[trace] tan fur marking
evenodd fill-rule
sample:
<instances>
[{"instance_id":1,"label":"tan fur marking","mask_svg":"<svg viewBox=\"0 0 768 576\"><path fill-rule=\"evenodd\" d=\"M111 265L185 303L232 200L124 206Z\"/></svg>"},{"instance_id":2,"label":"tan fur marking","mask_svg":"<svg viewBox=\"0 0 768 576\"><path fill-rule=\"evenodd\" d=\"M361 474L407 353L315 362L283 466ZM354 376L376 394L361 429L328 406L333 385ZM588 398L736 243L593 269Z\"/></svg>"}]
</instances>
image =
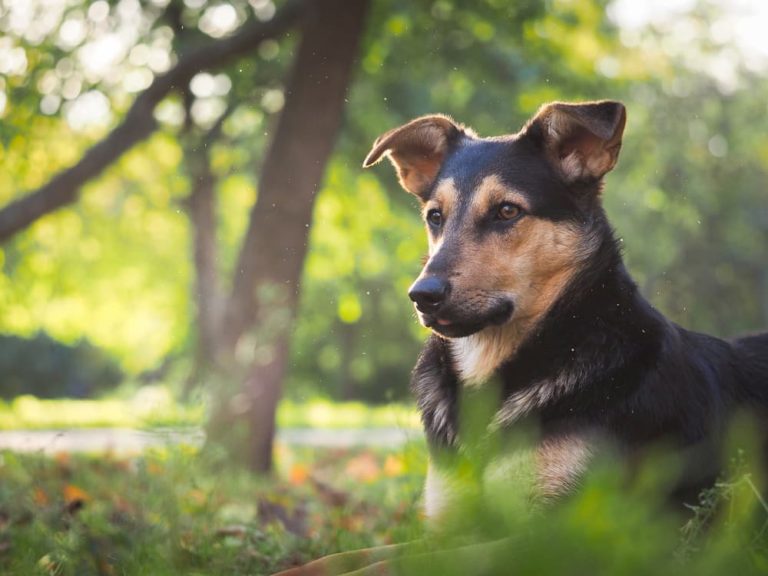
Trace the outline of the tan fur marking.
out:
<instances>
[{"instance_id":1,"label":"tan fur marking","mask_svg":"<svg viewBox=\"0 0 768 576\"><path fill-rule=\"evenodd\" d=\"M536 452L537 490L538 495L544 499L554 498L565 494L576 488L594 452L594 438L592 434L582 433L566 435L545 439L538 446Z\"/></svg>"},{"instance_id":2,"label":"tan fur marking","mask_svg":"<svg viewBox=\"0 0 768 576\"><path fill-rule=\"evenodd\" d=\"M423 219L431 209L439 209L442 213L444 218L450 218L451 214L455 211L459 198L459 191L453 178L446 178L437 183L433 196L424 206L422 212ZM428 233L429 249L429 256L435 255L442 242L442 237L434 239L432 235Z\"/></svg>"},{"instance_id":3,"label":"tan fur marking","mask_svg":"<svg viewBox=\"0 0 768 576\"><path fill-rule=\"evenodd\" d=\"M452 340L452 348L461 378L468 384L479 384L486 380L503 361L513 357L518 347L553 304L572 277L579 264L591 250L591 244L575 227L538 218L529 215L520 220L505 237L488 237L476 245L466 247L466 263L462 265L461 275L454 280L454 290L463 293L462 298L470 303L487 298L489 293L503 293L513 298L515 309L511 320L505 325L487 328L471 336Z\"/></svg>"},{"instance_id":4,"label":"tan fur marking","mask_svg":"<svg viewBox=\"0 0 768 576\"><path fill-rule=\"evenodd\" d=\"M459 191L453 178L446 178L437 183L432 199L425 205L424 214L433 208L439 208L445 217L451 215L455 210L459 197Z\"/></svg>"},{"instance_id":5,"label":"tan fur marking","mask_svg":"<svg viewBox=\"0 0 768 576\"><path fill-rule=\"evenodd\" d=\"M477 215L489 213L488 211L504 202L510 202L519 206L525 210L529 209L528 201L521 193L511 188L504 183L498 175L489 175L484 178L474 192L472 202L472 211Z\"/></svg>"}]
</instances>

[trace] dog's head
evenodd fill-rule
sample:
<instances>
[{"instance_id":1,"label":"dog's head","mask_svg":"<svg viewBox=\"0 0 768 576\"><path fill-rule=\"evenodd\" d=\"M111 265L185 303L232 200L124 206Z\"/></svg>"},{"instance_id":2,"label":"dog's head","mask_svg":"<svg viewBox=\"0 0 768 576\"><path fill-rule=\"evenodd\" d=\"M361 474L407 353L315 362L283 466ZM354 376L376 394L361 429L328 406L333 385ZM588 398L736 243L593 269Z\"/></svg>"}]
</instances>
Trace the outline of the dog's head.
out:
<instances>
[{"instance_id":1,"label":"dog's head","mask_svg":"<svg viewBox=\"0 0 768 576\"><path fill-rule=\"evenodd\" d=\"M596 242L590 223L599 209L600 180L617 162L626 116L624 106L617 102L605 101L576 104L554 103L543 106L518 134L484 139L443 115L420 117L379 137L365 160L366 168L387 155L396 169L402 187L420 199L429 239L429 260L409 291L422 323L445 337L465 337L490 326L520 323L529 324L547 311L574 273L594 251Z\"/></svg>"}]
</instances>

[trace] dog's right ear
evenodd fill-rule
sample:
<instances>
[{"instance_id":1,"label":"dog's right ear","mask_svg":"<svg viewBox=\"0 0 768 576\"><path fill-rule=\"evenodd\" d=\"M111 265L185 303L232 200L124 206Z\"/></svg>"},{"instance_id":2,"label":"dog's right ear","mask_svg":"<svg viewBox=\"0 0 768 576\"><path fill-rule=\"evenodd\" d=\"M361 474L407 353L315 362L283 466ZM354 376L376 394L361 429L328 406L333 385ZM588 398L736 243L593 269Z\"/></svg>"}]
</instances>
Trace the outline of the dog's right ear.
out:
<instances>
[{"instance_id":1,"label":"dog's right ear","mask_svg":"<svg viewBox=\"0 0 768 576\"><path fill-rule=\"evenodd\" d=\"M552 163L569 183L586 180L598 180L614 167L617 161L622 142L622 136L626 121L626 111L624 105L616 101L605 100L594 102L572 103L554 102L541 107L538 113L524 128L524 134L543 146Z\"/></svg>"},{"instance_id":2,"label":"dog's right ear","mask_svg":"<svg viewBox=\"0 0 768 576\"><path fill-rule=\"evenodd\" d=\"M434 181L441 166L449 150L463 132L462 128L453 122L449 117L442 115L431 115L418 118L398 128L388 131L376 139L371 150L363 162L363 167L369 167L380 161L383 156L388 156L396 170L402 187L407 191L422 198Z\"/></svg>"}]
</instances>

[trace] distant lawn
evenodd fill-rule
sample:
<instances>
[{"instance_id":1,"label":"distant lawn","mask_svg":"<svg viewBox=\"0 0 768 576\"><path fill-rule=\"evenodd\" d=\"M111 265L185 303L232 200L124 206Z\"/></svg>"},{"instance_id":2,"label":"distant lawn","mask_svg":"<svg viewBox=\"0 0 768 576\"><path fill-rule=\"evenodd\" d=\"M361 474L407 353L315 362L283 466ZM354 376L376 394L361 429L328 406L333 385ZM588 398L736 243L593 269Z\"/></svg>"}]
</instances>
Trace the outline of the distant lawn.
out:
<instances>
[{"instance_id":1,"label":"distant lawn","mask_svg":"<svg viewBox=\"0 0 768 576\"><path fill-rule=\"evenodd\" d=\"M43 400L30 396L23 396L9 402L0 402L0 430L21 429L95 428L99 427L148 429L146 428L201 426L205 421L207 407L202 403L185 404L177 402L169 391L162 387L149 387L139 390L131 399L111 398L96 400ZM278 413L278 422L281 427L349 428L390 427L413 429L419 426L418 417L413 407L405 405L391 405L371 407L359 402L336 403L324 400L315 400L299 403L288 400L281 403Z\"/></svg>"}]
</instances>

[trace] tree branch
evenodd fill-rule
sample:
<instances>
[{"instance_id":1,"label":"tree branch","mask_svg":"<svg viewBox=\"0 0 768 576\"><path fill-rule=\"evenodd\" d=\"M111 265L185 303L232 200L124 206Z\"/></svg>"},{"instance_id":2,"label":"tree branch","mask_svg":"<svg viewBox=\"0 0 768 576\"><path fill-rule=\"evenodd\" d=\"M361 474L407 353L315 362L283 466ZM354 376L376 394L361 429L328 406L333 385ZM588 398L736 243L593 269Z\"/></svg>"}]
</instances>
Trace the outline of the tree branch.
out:
<instances>
[{"instance_id":1,"label":"tree branch","mask_svg":"<svg viewBox=\"0 0 768 576\"><path fill-rule=\"evenodd\" d=\"M45 184L36 190L8 204L0 210L0 243L4 242L45 215L74 202L78 199L80 189L84 184L98 175L134 145L152 134L157 126L153 113L157 104L175 88L186 83L199 71L219 67L253 50L264 40L282 35L296 23L305 3L301 0L291 0L268 22L255 22L245 25L234 35L199 47L182 56L176 65L167 72L155 78L151 85L138 96L122 121L101 141L90 148L76 164L56 174Z\"/></svg>"}]
</instances>

